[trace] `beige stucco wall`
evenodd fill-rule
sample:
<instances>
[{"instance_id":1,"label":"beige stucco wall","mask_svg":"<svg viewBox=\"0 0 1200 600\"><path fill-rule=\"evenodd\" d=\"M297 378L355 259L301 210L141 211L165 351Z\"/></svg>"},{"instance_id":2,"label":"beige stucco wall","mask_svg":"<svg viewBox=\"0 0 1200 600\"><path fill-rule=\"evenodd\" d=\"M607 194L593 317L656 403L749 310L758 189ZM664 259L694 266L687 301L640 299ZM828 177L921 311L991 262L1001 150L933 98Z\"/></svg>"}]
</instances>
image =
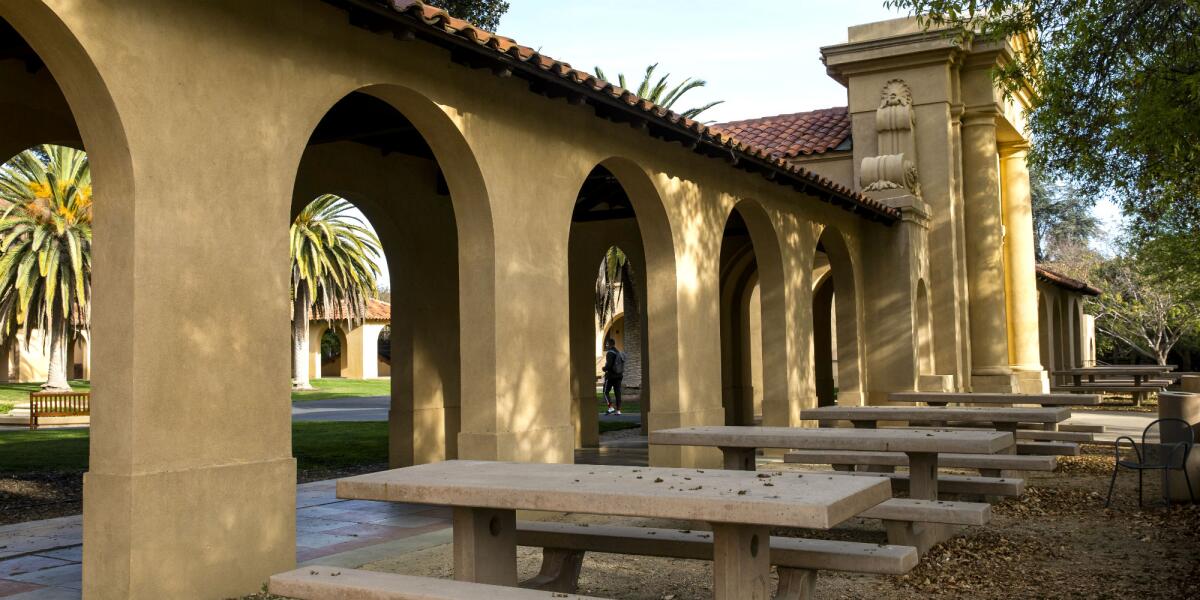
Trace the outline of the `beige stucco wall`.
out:
<instances>
[{"instance_id":1,"label":"beige stucco wall","mask_svg":"<svg viewBox=\"0 0 1200 600\"><path fill-rule=\"evenodd\" d=\"M649 429L722 423L719 254L725 225L736 206L752 237L760 288L763 421L769 425L801 425L800 409L815 404L812 370L813 266L820 239L837 285L838 374L845 402L858 404L913 385L919 376L912 333L915 275L928 274L934 314L936 367L964 380L970 368L959 359L967 345L961 196L957 194L956 78L948 63L905 72L920 95L922 171L934 221L926 251L918 223L884 225L629 127L597 118L592 109L531 94L526 83L453 63L444 49L347 26L346 13L316 0L283 3L207 2L0 0L0 12L44 58L70 105L92 162L97 193L93 335L96 350L90 472L85 476L84 593L87 598L216 598L256 591L266 576L294 565L295 462L291 457L289 404L287 226L298 202L329 191L355 200L379 232L390 267L426 287L393 303L392 464L451 458L568 462L588 423L580 402L592 373L594 324L574 264L591 271L609 236L637 251L645 302ZM339 99L354 90L373 95L401 111L432 147L437 165L352 146L305 148L314 126ZM575 199L588 172L601 163L620 180L637 213L636 226L589 232L570 223ZM719 465L715 450L654 446L649 453L654 465ZM857 159L860 128L885 73L851 79ZM53 128L27 132L0 127L1 149L59 138L62 116ZM1 90L35 77L7 71ZM181 389L193 399L187 412L176 410ZM450 192L446 198L432 185L439 170ZM38 96L11 99L29 109Z\"/></svg>"}]
</instances>

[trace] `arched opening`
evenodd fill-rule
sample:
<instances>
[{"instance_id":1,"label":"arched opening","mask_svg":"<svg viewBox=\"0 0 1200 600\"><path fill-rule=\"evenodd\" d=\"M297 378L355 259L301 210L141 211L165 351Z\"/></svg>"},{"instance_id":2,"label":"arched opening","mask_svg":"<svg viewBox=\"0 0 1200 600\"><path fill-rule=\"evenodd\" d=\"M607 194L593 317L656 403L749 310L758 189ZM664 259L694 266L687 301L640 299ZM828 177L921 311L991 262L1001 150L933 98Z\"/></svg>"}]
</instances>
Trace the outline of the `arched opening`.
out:
<instances>
[{"instance_id":1,"label":"arched opening","mask_svg":"<svg viewBox=\"0 0 1200 600\"><path fill-rule=\"evenodd\" d=\"M1083 339L1083 334L1081 322L1082 307L1080 303L1076 301L1072 301L1070 310L1071 322L1071 332L1070 345L1072 358L1071 367L1075 368L1084 366Z\"/></svg>"},{"instance_id":2,"label":"arched opening","mask_svg":"<svg viewBox=\"0 0 1200 600\"><path fill-rule=\"evenodd\" d=\"M1051 352L1052 348L1052 328L1053 326L1045 294L1040 290L1037 295L1038 301L1039 335L1039 350L1043 369L1048 373L1053 373L1057 368L1055 361Z\"/></svg>"},{"instance_id":3,"label":"arched opening","mask_svg":"<svg viewBox=\"0 0 1200 600\"><path fill-rule=\"evenodd\" d=\"M377 366L379 377L391 377L391 332L390 325L385 325L380 330L377 339L376 347L377 357Z\"/></svg>"},{"instance_id":4,"label":"arched opening","mask_svg":"<svg viewBox=\"0 0 1200 600\"><path fill-rule=\"evenodd\" d=\"M390 376L390 400L388 404L388 463L399 466L457 458L463 393L460 316L459 205L478 201L478 190L463 186L462 179L470 177L467 159L442 121L446 115L415 92L393 86L377 86L349 93L330 108L315 127L299 165L292 209L297 214L307 201L322 194L332 194L350 201L378 236L388 276L378 282L389 289L391 303L371 299L366 316L346 329L339 339L345 351L339 364L346 375L367 380ZM477 338L487 340L489 328L481 323ZM473 371L486 382L486 364Z\"/></svg>"},{"instance_id":5,"label":"arched opening","mask_svg":"<svg viewBox=\"0 0 1200 600\"><path fill-rule=\"evenodd\" d=\"M1052 301L1053 307L1053 316L1051 320L1053 327L1052 343L1053 347L1052 355L1054 356L1056 364L1056 368L1062 370L1070 367L1070 356L1068 346L1067 347L1069 337L1068 326L1064 314L1063 300L1060 298Z\"/></svg>"},{"instance_id":6,"label":"arched opening","mask_svg":"<svg viewBox=\"0 0 1200 600\"><path fill-rule=\"evenodd\" d=\"M792 406L787 393L788 369L782 259L778 237L767 212L755 200L741 200L731 211L726 221L721 244L719 270L722 398L726 424L737 425L761 424L790 427L798 422L798 406Z\"/></svg>"},{"instance_id":7,"label":"arched opening","mask_svg":"<svg viewBox=\"0 0 1200 600\"><path fill-rule=\"evenodd\" d=\"M918 355L918 366L920 374L935 374L933 345L932 341L931 310L926 284L923 278L917 281L917 288L914 308L916 321L915 327Z\"/></svg>"},{"instance_id":8,"label":"arched opening","mask_svg":"<svg viewBox=\"0 0 1200 600\"><path fill-rule=\"evenodd\" d=\"M587 176L580 187L572 213L568 244L569 328L571 356L572 414L576 429L576 447L599 447L602 428L640 427L645 424L649 403L649 369L646 303L644 296L646 272L639 222L629 194L616 175L604 165L597 165ZM607 352L605 343L613 340L619 354L614 356Z\"/></svg>"},{"instance_id":9,"label":"arched opening","mask_svg":"<svg viewBox=\"0 0 1200 600\"><path fill-rule=\"evenodd\" d=\"M320 360L320 368L319 377L324 378L343 378L347 366L346 353L343 349L347 346L345 333L339 324L325 328L321 335L319 348Z\"/></svg>"},{"instance_id":10,"label":"arched opening","mask_svg":"<svg viewBox=\"0 0 1200 600\"><path fill-rule=\"evenodd\" d=\"M849 249L841 233L832 227L826 227L818 241L813 263L813 352L814 380L818 406L837 405L855 406L863 404L860 358L861 357L858 321L858 304L854 269Z\"/></svg>"},{"instance_id":11,"label":"arched opening","mask_svg":"<svg viewBox=\"0 0 1200 600\"><path fill-rule=\"evenodd\" d=\"M761 412L756 412L756 396L762 398L761 364L755 365L756 356L761 361L762 352L753 350L756 337L761 345L762 313L758 294L758 271L755 249L748 227L740 212L735 209L727 220L722 239L720 259L720 304L722 368L722 402L725 409L725 424L730 425L751 425L762 418Z\"/></svg>"}]
</instances>

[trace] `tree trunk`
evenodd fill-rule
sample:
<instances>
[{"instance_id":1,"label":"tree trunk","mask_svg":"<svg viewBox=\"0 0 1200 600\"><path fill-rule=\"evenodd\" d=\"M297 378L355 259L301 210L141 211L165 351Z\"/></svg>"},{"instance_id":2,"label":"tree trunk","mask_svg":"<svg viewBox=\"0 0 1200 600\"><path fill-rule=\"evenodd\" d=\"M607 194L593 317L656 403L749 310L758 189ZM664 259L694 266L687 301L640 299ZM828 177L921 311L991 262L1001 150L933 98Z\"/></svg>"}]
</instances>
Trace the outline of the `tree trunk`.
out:
<instances>
[{"instance_id":1,"label":"tree trunk","mask_svg":"<svg viewBox=\"0 0 1200 600\"><path fill-rule=\"evenodd\" d=\"M44 391L71 391L67 376L68 372L66 344L68 336L65 322L58 322L66 320L52 317L49 334L50 353L47 380L40 388Z\"/></svg>"},{"instance_id":2,"label":"tree trunk","mask_svg":"<svg viewBox=\"0 0 1200 600\"><path fill-rule=\"evenodd\" d=\"M292 389L297 390L313 390L309 377L309 316L308 311L309 305L307 288L303 281L299 283L294 304L292 329L293 372L294 376Z\"/></svg>"}]
</instances>

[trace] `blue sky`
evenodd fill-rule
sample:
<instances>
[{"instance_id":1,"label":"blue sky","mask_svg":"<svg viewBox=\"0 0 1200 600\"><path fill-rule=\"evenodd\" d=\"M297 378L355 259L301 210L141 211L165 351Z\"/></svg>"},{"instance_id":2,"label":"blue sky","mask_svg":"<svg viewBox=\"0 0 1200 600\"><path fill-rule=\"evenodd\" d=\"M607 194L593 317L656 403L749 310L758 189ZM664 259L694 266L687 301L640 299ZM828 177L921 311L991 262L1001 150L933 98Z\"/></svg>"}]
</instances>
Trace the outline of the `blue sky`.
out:
<instances>
[{"instance_id":1,"label":"blue sky","mask_svg":"<svg viewBox=\"0 0 1200 600\"><path fill-rule=\"evenodd\" d=\"M691 91L675 108L683 109L715 100L726 101L700 117L704 120L726 121L846 105L846 89L826 75L820 59L820 47L845 42L847 26L905 16L901 12L885 9L881 0L530 0L510 0L510 10L502 19L498 32L584 71L600 65L613 80L620 71L638 83L648 63L659 62L658 75L670 73L672 82L695 76L709 81L707 87ZM1111 202L1101 201L1094 211L1106 232L1116 232L1120 227L1119 211ZM1095 243L1099 250L1108 247L1107 239ZM381 265L385 273L380 282L387 282L387 265Z\"/></svg>"}]
</instances>

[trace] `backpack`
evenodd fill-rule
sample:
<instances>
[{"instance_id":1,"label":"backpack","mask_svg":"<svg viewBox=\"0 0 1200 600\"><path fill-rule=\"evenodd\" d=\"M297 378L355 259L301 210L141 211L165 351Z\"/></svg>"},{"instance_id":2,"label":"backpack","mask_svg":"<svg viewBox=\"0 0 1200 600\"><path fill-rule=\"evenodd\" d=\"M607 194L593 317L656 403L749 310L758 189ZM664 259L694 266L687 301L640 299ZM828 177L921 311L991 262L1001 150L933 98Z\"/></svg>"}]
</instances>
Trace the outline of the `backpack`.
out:
<instances>
[{"instance_id":1,"label":"backpack","mask_svg":"<svg viewBox=\"0 0 1200 600\"><path fill-rule=\"evenodd\" d=\"M612 366L610 372L614 375L622 377L625 365L625 354L614 349L610 350L615 354Z\"/></svg>"}]
</instances>

